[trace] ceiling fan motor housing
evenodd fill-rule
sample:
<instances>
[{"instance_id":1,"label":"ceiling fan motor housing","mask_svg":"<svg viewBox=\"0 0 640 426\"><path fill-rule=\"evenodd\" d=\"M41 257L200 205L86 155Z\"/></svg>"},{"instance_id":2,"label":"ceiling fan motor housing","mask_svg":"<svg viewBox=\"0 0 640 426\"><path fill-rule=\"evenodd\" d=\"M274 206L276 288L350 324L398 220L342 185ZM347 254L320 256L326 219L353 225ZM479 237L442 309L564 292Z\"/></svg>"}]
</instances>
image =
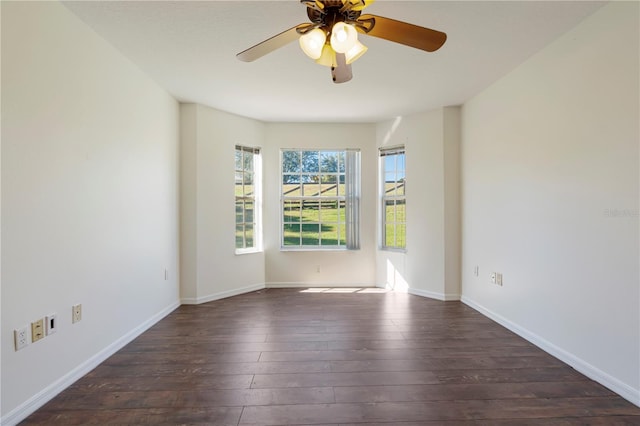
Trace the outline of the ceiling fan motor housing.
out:
<instances>
[{"instance_id":1,"label":"ceiling fan motor housing","mask_svg":"<svg viewBox=\"0 0 640 426\"><path fill-rule=\"evenodd\" d=\"M343 2L340 0L323 0L324 8L321 10L314 4L307 3L307 14L311 22L317 25L322 29L329 34L335 23L340 22L353 23L361 16L361 11L347 9L343 11Z\"/></svg>"}]
</instances>

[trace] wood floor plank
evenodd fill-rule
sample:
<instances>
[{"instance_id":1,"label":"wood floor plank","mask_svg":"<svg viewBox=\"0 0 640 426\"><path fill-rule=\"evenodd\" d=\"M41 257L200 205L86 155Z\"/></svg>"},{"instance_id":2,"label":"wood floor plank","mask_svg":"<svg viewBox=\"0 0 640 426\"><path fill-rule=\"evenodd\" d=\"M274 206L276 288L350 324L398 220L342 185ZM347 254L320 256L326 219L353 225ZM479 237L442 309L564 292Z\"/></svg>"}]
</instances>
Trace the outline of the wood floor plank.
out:
<instances>
[{"instance_id":1,"label":"wood floor plank","mask_svg":"<svg viewBox=\"0 0 640 426\"><path fill-rule=\"evenodd\" d=\"M442 302L405 294L369 289L267 289L195 306L181 306L27 418L24 425L210 425L455 426L474 425L497 426L539 425L565 426L586 425L640 425L640 409L460 302Z\"/></svg>"},{"instance_id":2,"label":"wood floor plank","mask_svg":"<svg viewBox=\"0 0 640 426\"><path fill-rule=\"evenodd\" d=\"M42 410L29 417L22 425L37 425L41 424L50 425L78 426L93 425L163 425L194 424L226 426L237 426L243 408L233 407L193 408L189 407L176 409L139 408L133 409L101 410L68 410L52 411Z\"/></svg>"},{"instance_id":3,"label":"wood floor plank","mask_svg":"<svg viewBox=\"0 0 640 426\"><path fill-rule=\"evenodd\" d=\"M530 348L522 349L513 347L500 349L476 347L466 350L435 348L401 349L370 349L366 348L347 350L309 351L262 352L259 360L264 362L279 361L347 361L370 360L391 360L434 359L436 358L458 360L465 358L489 365L496 359L506 360L521 357L526 359L534 357L550 359L559 362L554 358L539 350Z\"/></svg>"},{"instance_id":4,"label":"wood floor plank","mask_svg":"<svg viewBox=\"0 0 640 426\"><path fill-rule=\"evenodd\" d=\"M317 373L332 371L332 363L324 361L304 361L302 362L272 362L266 363L262 362L244 363L209 363L185 366L184 364L152 364L140 365L133 369L127 366L102 365L95 369L86 376L90 377L122 377L128 377L132 378L148 376L157 376L210 375L220 374L225 375L283 374L310 372Z\"/></svg>"},{"instance_id":5,"label":"wood floor plank","mask_svg":"<svg viewBox=\"0 0 640 426\"><path fill-rule=\"evenodd\" d=\"M508 419L476 420L460 420L460 419L445 421L441 420L435 421L405 422L395 422L389 423L385 422L365 423L347 423L339 424L339 426L638 426L638 420L636 416L613 416L597 417L599 416L587 417L582 416L578 417L550 418ZM310 426L308 425L298 425L301 426Z\"/></svg>"},{"instance_id":6,"label":"wood floor plank","mask_svg":"<svg viewBox=\"0 0 640 426\"><path fill-rule=\"evenodd\" d=\"M469 348L469 350L488 351L495 353L504 347L513 346L519 347L522 349L513 349L523 351L533 349L533 352L538 353L538 351L528 345L522 344L517 338L501 339L486 339L470 338L466 339L462 338L440 338L438 339L408 340L370 340L348 341L334 341L328 342L328 349L333 350L384 349L410 349L460 348Z\"/></svg>"},{"instance_id":7,"label":"wood floor plank","mask_svg":"<svg viewBox=\"0 0 640 426\"><path fill-rule=\"evenodd\" d=\"M218 375L190 374L179 376L144 376L136 377L135 380L129 377L121 377L95 378L90 376L86 376L75 383L69 389L75 391L89 392L94 391L141 391L164 390L210 389L242 389L249 388L254 375Z\"/></svg>"},{"instance_id":8,"label":"wood floor plank","mask_svg":"<svg viewBox=\"0 0 640 426\"><path fill-rule=\"evenodd\" d=\"M595 398L523 399L482 400L423 402L392 402L357 404L329 404L262 406L245 407L239 425L279 425L296 424L334 423L391 422L432 420L440 421L463 419L467 420L474 419L485 420L542 418L609 415L629 415L635 412L634 408L613 398Z\"/></svg>"},{"instance_id":9,"label":"wood floor plank","mask_svg":"<svg viewBox=\"0 0 640 426\"><path fill-rule=\"evenodd\" d=\"M303 388L307 387L338 386L356 386L360 385L367 386L387 384L434 384L438 382L436 376L433 372L425 371L412 371L408 372L368 372L334 373L330 372L318 373L282 374L260 375L255 375L251 387L254 388L270 388L293 387Z\"/></svg>"},{"instance_id":10,"label":"wood floor plank","mask_svg":"<svg viewBox=\"0 0 640 426\"><path fill-rule=\"evenodd\" d=\"M316 388L246 389L220 389L144 391L133 391L67 392L56 399L55 404L48 405L47 410L57 410L124 409L144 407L149 408L221 407L240 407L250 405L280 405L306 403L335 403L334 389L330 387Z\"/></svg>"},{"instance_id":11,"label":"wood floor plank","mask_svg":"<svg viewBox=\"0 0 640 426\"><path fill-rule=\"evenodd\" d=\"M371 386L335 387L335 398L337 403L400 402L438 401L452 401L470 399L499 399L550 398L587 397L611 397L616 395L601 385L588 381L576 381L578 382L502 383L441 385L421 385Z\"/></svg>"}]
</instances>

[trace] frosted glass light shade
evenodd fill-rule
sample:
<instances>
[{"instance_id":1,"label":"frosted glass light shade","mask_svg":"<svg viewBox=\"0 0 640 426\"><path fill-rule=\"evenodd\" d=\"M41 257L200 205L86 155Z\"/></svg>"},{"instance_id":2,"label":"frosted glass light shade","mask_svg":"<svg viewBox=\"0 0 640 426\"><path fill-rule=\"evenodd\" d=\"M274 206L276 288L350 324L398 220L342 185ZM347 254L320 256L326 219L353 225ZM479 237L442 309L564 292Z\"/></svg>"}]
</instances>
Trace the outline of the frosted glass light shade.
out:
<instances>
[{"instance_id":1,"label":"frosted glass light shade","mask_svg":"<svg viewBox=\"0 0 640 426\"><path fill-rule=\"evenodd\" d=\"M338 22L332 27L330 43L334 51L338 53L345 53L353 47L357 41L357 31L352 25L346 24L343 22Z\"/></svg>"},{"instance_id":2,"label":"frosted glass light shade","mask_svg":"<svg viewBox=\"0 0 640 426\"><path fill-rule=\"evenodd\" d=\"M349 51L345 53L346 61L347 64L350 64L356 60L364 54L369 49L360 42L356 40L355 44Z\"/></svg>"},{"instance_id":3,"label":"frosted glass light shade","mask_svg":"<svg viewBox=\"0 0 640 426\"><path fill-rule=\"evenodd\" d=\"M325 44L322 50L321 56L316 61L318 64L329 67L336 67L336 53L332 48L330 44Z\"/></svg>"},{"instance_id":4,"label":"frosted glass light shade","mask_svg":"<svg viewBox=\"0 0 640 426\"><path fill-rule=\"evenodd\" d=\"M303 35L299 39L300 46L303 51L306 55L312 59L316 59L320 58L324 46L326 41L326 36L325 32L318 28L317 28Z\"/></svg>"}]
</instances>

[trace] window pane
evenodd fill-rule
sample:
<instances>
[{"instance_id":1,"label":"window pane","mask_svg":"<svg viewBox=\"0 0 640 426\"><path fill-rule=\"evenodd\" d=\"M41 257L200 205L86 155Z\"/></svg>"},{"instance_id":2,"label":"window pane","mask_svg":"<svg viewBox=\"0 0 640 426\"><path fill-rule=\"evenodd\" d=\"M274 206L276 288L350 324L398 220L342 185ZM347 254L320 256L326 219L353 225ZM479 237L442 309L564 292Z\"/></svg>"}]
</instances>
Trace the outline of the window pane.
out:
<instances>
[{"instance_id":1,"label":"window pane","mask_svg":"<svg viewBox=\"0 0 640 426\"><path fill-rule=\"evenodd\" d=\"M396 182L396 173L394 170L390 171L386 170L388 171L385 174L385 182L388 184L395 184Z\"/></svg>"},{"instance_id":2,"label":"window pane","mask_svg":"<svg viewBox=\"0 0 640 426\"><path fill-rule=\"evenodd\" d=\"M244 196L252 196L254 195L253 174L254 173L244 173Z\"/></svg>"},{"instance_id":3,"label":"window pane","mask_svg":"<svg viewBox=\"0 0 640 426\"><path fill-rule=\"evenodd\" d=\"M252 153L244 151L243 154L243 165L244 170L253 173L254 167L254 157Z\"/></svg>"},{"instance_id":4,"label":"window pane","mask_svg":"<svg viewBox=\"0 0 640 426\"><path fill-rule=\"evenodd\" d=\"M283 222L300 222L301 218L301 201L285 201L284 203Z\"/></svg>"},{"instance_id":5,"label":"window pane","mask_svg":"<svg viewBox=\"0 0 640 426\"><path fill-rule=\"evenodd\" d=\"M395 165L396 161L396 155L388 155L382 158L384 158L384 169L387 171L395 171L396 167Z\"/></svg>"},{"instance_id":6,"label":"window pane","mask_svg":"<svg viewBox=\"0 0 640 426\"><path fill-rule=\"evenodd\" d=\"M392 223L396 221L395 210L395 201L393 200L386 200L385 203L385 218L387 223Z\"/></svg>"},{"instance_id":7,"label":"window pane","mask_svg":"<svg viewBox=\"0 0 640 426\"><path fill-rule=\"evenodd\" d=\"M346 226L343 221L342 223L338 225L339 241L339 245L345 245L346 243ZM344 211L344 209L341 210Z\"/></svg>"},{"instance_id":8,"label":"window pane","mask_svg":"<svg viewBox=\"0 0 640 426\"><path fill-rule=\"evenodd\" d=\"M235 208L236 214L236 224L242 224L244 221L244 204L242 200L236 200L236 204Z\"/></svg>"},{"instance_id":9,"label":"window pane","mask_svg":"<svg viewBox=\"0 0 640 426\"><path fill-rule=\"evenodd\" d=\"M297 174L284 174L283 177L283 184L299 184L300 182L300 176Z\"/></svg>"},{"instance_id":10,"label":"window pane","mask_svg":"<svg viewBox=\"0 0 640 426\"><path fill-rule=\"evenodd\" d=\"M316 173L320 171L319 162L319 151L302 151L302 172L311 173Z\"/></svg>"},{"instance_id":11,"label":"window pane","mask_svg":"<svg viewBox=\"0 0 640 426\"><path fill-rule=\"evenodd\" d=\"M252 224L254 223L254 202L248 199L245 203L245 217L244 219L245 223Z\"/></svg>"},{"instance_id":12,"label":"window pane","mask_svg":"<svg viewBox=\"0 0 640 426\"><path fill-rule=\"evenodd\" d=\"M235 175L235 195L238 196L242 196L243 192L242 186L243 182L243 173L241 172L236 172Z\"/></svg>"},{"instance_id":13,"label":"window pane","mask_svg":"<svg viewBox=\"0 0 640 426\"><path fill-rule=\"evenodd\" d=\"M253 225L246 225L245 228L245 232L246 246L249 247L253 247L254 243L254 229Z\"/></svg>"},{"instance_id":14,"label":"window pane","mask_svg":"<svg viewBox=\"0 0 640 426\"><path fill-rule=\"evenodd\" d=\"M398 224L396 227L396 246L400 248L404 248L406 245L406 225L404 224Z\"/></svg>"},{"instance_id":15,"label":"window pane","mask_svg":"<svg viewBox=\"0 0 640 426\"><path fill-rule=\"evenodd\" d=\"M387 223L385 226L385 246L390 247L394 247L395 245L395 228L393 224L391 223L392 224Z\"/></svg>"},{"instance_id":16,"label":"window pane","mask_svg":"<svg viewBox=\"0 0 640 426\"><path fill-rule=\"evenodd\" d=\"M319 245L319 231L320 225L316 224L302 224L302 245L315 245L315 246Z\"/></svg>"},{"instance_id":17,"label":"window pane","mask_svg":"<svg viewBox=\"0 0 640 426\"><path fill-rule=\"evenodd\" d=\"M282 169L283 173L298 173L302 170L300 166L301 152L299 151L284 151L283 153L282 162L283 160Z\"/></svg>"},{"instance_id":18,"label":"window pane","mask_svg":"<svg viewBox=\"0 0 640 426\"><path fill-rule=\"evenodd\" d=\"M336 152L321 152L320 168L320 172L334 172L334 173L338 171L338 156Z\"/></svg>"},{"instance_id":19,"label":"window pane","mask_svg":"<svg viewBox=\"0 0 640 426\"><path fill-rule=\"evenodd\" d=\"M338 246L338 228L337 224L323 224L321 227L321 245Z\"/></svg>"},{"instance_id":20,"label":"window pane","mask_svg":"<svg viewBox=\"0 0 640 426\"><path fill-rule=\"evenodd\" d=\"M320 221L323 223L330 222L337 223L339 218L338 213L339 206L337 199L332 201L322 201L320 205L321 206L320 213Z\"/></svg>"},{"instance_id":21,"label":"window pane","mask_svg":"<svg viewBox=\"0 0 640 426\"><path fill-rule=\"evenodd\" d=\"M321 188L319 184L319 179L318 175L315 175L310 177L310 183L305 183L303 186L303 193L302 195L306 197L311 196L319 196L320 194L320 190Z\"/></svg>"},{"instance_id":22,"label":"window pane","mask_svg":"<svg viewBox=\"0 0 640 426\"><path fill-rule=\"evenodd\" d=\"M237 248L245 248L244 243L244 236L243 238L244 232L244 226L240 224L236 225L235 240L236 241L235 246Z\"/></svg>"},{"instance_id":23,"label":"window pane","mask_svg":"<svg viewBox=\"0 0 640 426\"><path fill-rule=\"evenodd\" d=\"M245 171L242 176L243 179L243 183L246 185L253 185L253 172L249 172Z\"/></svg>"},{"instance_id":24,"label":"window pane","mask_svg":"<svg viewBox=\"0 0 640 426\"><path fill-rule=\"evenodd\" d=\"M312 200L304 200L302 208L302 218L303 222L319 222L320 218L319 217L319 202Z\"/></svg>"},{"instance_id":25,"label":"window pane","mask_svg":"<svg viewBox=\"0 0 640 426\"><path fill-rule=\"evenodd\" d=\"M300 179L300 175L283 175L283 187L282 189L284 197L285 196L293 197L302 195L301 190Z\"/></svg>"},{"instance_id":26,"label":"window pane","mask_svg":"<svg viewBox=\"0 0 640 426\"><path fill-rule=\"evenodd\" d=\"M345 173L345 153L343 152L339 152L338 155L338 171L341 173Z\"/></svg>"},{"instance_id":27,"label":"window pane","mask_svg":"<svg viewBox=\"0 0 640 426\"><path fill-rule=\"evenodd\" d=\"M297 246L300 245L300 224L285 224L283 229L284 231L283 235L285 240L283 242L285 246L289 245L293 245Z\"/></svg>"},{"instance_id":28,"label":"window pane","mask_svg":"<svg viewBox=\"0 0 640 426\"><path fill-rule=\"evenodd\" d=\"M322 178L321 189L321 196L329 196L336 197L337 193L336 175L322 175L321 180Z\"/></svg>"},{"instance_id":29,"label":"window pane","mask_svg":"<svg viewBox=\"0 0 640 426\"><path fill-rule=\"evenodd\" d=\"M396 216L396 222L406 222L406 217L405 200L397 200L396 203L396 210L395 208Z\"/></svg>"},{"instance_id":30,"label":"window pane","mask_svg":"<svg viewBox=\"0 0 640 426\"><path fill-rule=\"evenodd\" d=\"M397 165L396 167L398 171L402 171L402 173L405 169L405 154L398 154L397 157Z\"/></svg>"},{"instance_id":31,"label":"window pane","mask_svg":"<svg viewBox=\"0 0 640 426\"><path fill-rule=\"evenodd\" d=\"M242 170L242 151L237 149L236 148L235 155L235 171Z\"/></svg>"},{"instance_id":32,"label":"window pane","mask_svg":"<svg viewBox=\"0 0 640 426\"><path fill-rule=\"evenodd\" d=\"M404 196L405 194L405 183L404 178L400 178L402 179L398 181L396 188L396 195L400 196Z\"/></svg>"}]
</instances>

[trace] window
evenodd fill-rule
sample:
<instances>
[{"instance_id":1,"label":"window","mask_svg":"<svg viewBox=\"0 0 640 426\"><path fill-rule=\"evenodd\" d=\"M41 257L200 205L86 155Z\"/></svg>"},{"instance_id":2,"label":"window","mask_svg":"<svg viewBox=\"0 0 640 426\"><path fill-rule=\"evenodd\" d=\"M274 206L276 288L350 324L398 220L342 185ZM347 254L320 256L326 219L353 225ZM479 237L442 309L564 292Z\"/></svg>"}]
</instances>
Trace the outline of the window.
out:
<instances>
[{"instance_id":1,"label":"window","mask_svg":"<svg viewBox=\"0 0 640 426\"><path fill-rule=\"evenodd\" d=\"M281 245L283 249L359 249L359 199L360 195L359 180L359 151L351 150L309 150L287 149L281 151L281 178L282 236Z\"/></svg>"},{"instance_id":2,"label":"window","mask_svg":"<svg viewBox=\"0 0 640 426\"><path fill-rule=\"evenodd\" d=\"M380 187L381 199L381 232L382 236L381 241L381 249L397 249L404 250L406 247L406 196L405 189L406 185L405 158L405 151L404 147L397 147L386 149L380 149L380 169L381 183Z\"/></svg>"},{"instance_id":3,"label":"window","mask_svg":"<svg viewBox=\"0 0 640 426\"><path fill-rule=\"evenodd\" d=\"M259 215L260 197L260 152L259 148L252 148L236 145L235 150L235 217L236 215L235 243L236 253L242 253L258 251L260 248Z\"/></svg>"}]
</instances>

